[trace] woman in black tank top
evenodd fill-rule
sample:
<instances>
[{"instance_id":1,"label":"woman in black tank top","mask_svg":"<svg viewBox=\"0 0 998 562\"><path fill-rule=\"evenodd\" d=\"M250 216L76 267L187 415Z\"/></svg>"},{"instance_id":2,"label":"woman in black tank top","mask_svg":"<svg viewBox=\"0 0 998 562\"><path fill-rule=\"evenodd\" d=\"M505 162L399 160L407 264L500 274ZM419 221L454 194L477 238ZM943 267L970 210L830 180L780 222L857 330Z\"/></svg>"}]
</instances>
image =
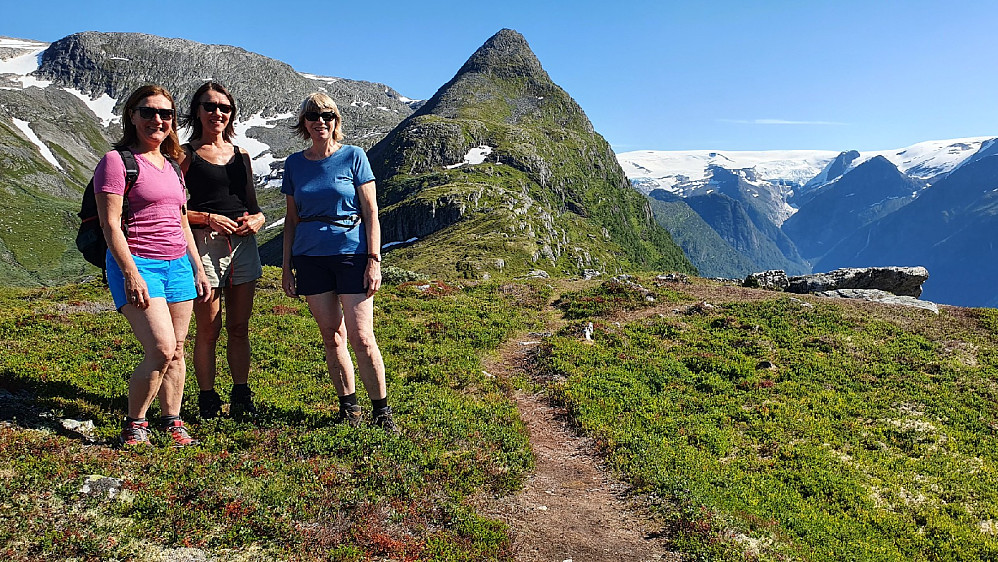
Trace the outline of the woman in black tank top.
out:
<instances>
[{"instance_id":1,"label":"woman in black tank top","mask_svg":"<svg viewBox=\"0 0 998 562\"><path fill-rule=\"evenodd\" d=\"M248 382L250 351L248 326L253 304L256 280L263 274L255 235L264 225L265 218L257 203L249 154L232 144L236 111L234 98L222 85L208 81L193 94L189 113L182 118L182 124L193 129L188 144L183 145L185 157L181 163L189 193L188 216L202 262L214 289L210 302L195 304L196 334L194 354L194 368L200 391L198 403L202 419L214 418L221 413L222 401L215 388L217 343L222 327L222 302L225 301L225 322L228 338L227 358L233 382L230 398L230 414L256 414Z\"/></svg>"}]
</instances>

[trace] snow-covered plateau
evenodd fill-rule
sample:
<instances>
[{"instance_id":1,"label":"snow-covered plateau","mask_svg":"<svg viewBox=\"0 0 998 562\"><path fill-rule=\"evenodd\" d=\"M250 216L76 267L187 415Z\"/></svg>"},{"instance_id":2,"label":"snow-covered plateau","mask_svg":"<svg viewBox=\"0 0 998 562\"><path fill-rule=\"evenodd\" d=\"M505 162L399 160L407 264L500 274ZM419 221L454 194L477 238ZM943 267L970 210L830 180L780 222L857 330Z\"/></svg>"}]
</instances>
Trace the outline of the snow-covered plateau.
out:
<instances>
[{"instance_id":1,"label":"snow-covered plateau","mask_svg":"<svg viewBox=\"0 0 998 562\"><path fill-rule=\"evenodd\" d=\"M802 186L824 173L841 152L816 150L728 151L715 150L671 151L642 150L620 153L617 157L625 173L637 189L647 194L656 189L663 189L684 197L703 187L712 166L733 170L752 170L756 181L763 182L789 190ZM952 171L994 137L975 137L921 142L904 148L876 151L863 151L842 170L843 174L876 156L882 156L897 166L900 171L917 179L928 180Z\"/></svg>"}]
</instances>

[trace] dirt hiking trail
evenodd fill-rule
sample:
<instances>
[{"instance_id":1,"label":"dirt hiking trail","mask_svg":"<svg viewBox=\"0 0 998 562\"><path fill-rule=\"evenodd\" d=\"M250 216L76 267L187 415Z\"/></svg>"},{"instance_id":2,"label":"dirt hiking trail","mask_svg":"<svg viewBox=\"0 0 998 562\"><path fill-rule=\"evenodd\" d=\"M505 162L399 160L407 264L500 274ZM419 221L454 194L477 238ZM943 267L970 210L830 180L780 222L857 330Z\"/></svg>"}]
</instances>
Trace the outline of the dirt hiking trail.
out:
<instances>
[{"instance_id":1,"label":"dirt hiking trail","mask_svg":"<svg viewBox=\"0 0 998 562\"><path fill-rule=\"evenodd\" d=\"M668 551L656 536L661 529L638 503L628 498L629 486L613 477L597 454L593 443L569 425L565 411L543 395L516 389L512 397L528 430L536 464L534 471L528 475L524 488L516 494L495 500L481 509L487 514L510 524L516 560L520 562L615 562L680 561L682 556ZM542 383L533 371L531 356L538 337L523 335L505 343L494 358L487 361L485 367L489 373L506 380L521 377Z\"/></svg>"}]
</instances>

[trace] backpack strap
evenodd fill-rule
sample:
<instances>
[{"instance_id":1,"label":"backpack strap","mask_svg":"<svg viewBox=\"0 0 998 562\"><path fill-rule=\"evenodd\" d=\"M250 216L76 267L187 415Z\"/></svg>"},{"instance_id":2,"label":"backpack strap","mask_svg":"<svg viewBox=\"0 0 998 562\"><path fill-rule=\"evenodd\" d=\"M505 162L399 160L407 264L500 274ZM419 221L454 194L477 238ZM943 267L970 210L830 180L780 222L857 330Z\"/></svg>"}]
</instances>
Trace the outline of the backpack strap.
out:
<instances>
[{"instance_id":1,"label":"backpack strap","mask_svg":"<svg viewBox=\"0 0 998 562\"><path fill-rule=\"evenodd\" d=\"M122 229L126 239L128 236L128 224L131 220L128 196L130 191L137 181L139 174L138 164L133 153L127 147L116 149L123 161L125 168L125 188L123 193L122 208Z\"/></svg>"},{"instance_id":2,"label":"backpack strap","mask_svg":"<svg viewBox=\"0 0 998 562\"><path fill-rule=\"evenodd\" d=\"M121 157L125 167L125 176L126 182L124 195L126 196L138 179L139 171L138 165L134 155L128 148L117 149L117 151Z\"/></svg>"}]
</instances>

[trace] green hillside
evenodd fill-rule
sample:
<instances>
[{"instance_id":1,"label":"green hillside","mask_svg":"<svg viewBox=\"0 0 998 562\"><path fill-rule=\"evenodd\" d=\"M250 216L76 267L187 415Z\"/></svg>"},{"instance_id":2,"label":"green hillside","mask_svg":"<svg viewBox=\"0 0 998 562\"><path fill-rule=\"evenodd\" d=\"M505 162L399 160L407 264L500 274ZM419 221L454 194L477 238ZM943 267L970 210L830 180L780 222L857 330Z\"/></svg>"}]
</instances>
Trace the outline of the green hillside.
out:
<instances>
[{"instance_id":1,"label":"green hillside","mask_svg":"<svg viewBox=\"0 0 998 562\"><path fill-rule=\"evenodd\" d=\"M654 222L647 200L631 188L607 142L595 131L580 107L549 78L521 35L511 30L501 30L472 55L451 81L368 153L378 179L385 242L415 242L392 255L400 266L447 277L456 274L473 278L496 274L519 275L538 269L557 275L580 275L586 270L601 272L668 270L691 272L695 270L666 232ZM481 163L464 161L475 149L484 151Z\"/></svg>"},{"instance_id":2,"label":"green hillside","mask_svg":"<svg viewBox=\"0 0 998 562\"><path fill-rule=\"evenodd\" d=\"M733 248L680 197L659 190L648 198L657 223L670 232L673 239L682 249L685 254L703 277L735 278L743 278L748 274L766 269L755 264L747 257Z\"/></svg>"}]
</instances>

